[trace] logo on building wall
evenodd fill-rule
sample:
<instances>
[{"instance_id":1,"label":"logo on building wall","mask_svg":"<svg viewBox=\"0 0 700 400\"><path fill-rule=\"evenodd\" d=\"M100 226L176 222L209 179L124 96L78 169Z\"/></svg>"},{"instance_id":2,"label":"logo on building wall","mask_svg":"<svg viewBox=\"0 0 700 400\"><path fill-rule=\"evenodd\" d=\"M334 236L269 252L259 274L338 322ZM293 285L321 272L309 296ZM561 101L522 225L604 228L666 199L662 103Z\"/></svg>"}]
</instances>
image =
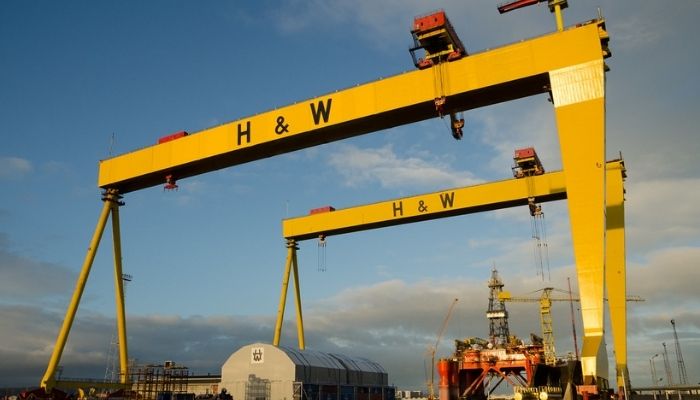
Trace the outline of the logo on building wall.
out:
<instances>
[{"instance_id":1,"label":"logo on building wall","mask_svg":"<svg viewBox=\"0 0 700 400\"><path fill-rule=\"evenodd\" d=\"M255 364L259 364L264 362L264 348L262 347L255 347L251 349L251 363Z\"/></svg>"}]
</instances>

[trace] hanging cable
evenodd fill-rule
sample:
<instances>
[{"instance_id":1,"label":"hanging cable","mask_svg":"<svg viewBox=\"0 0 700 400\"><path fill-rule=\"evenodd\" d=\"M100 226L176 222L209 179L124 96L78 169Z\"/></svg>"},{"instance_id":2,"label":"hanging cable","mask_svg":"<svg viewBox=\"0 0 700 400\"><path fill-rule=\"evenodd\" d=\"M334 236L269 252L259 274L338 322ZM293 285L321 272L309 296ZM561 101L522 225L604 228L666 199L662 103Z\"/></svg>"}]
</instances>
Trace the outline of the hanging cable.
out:
<instances>
[{"instance_id":1,"label":"hanging cable","mask_svg":"<svg viewBox=\"0 0 700 400\"><path fill-rule=\"evenodd\" d=\"M541 223L542 239L544 254L544 258L545 266L547 271L548 281L552 282L551 281L551 273L548 252L548 242L546 224L545 216L542 211L540 221Z\"/></svg>"},{"instance_id":2,"label":"hanging cable","mask_svg":"<svg viewBox=\"0 0 700 400\"><path fill-rule=\"evenodd\" d=\"M535 263L537 271L537 275L541 277L544 282L545 278L545 269L547 274L547 280L551 281L551 273L548 252L548 243L546 227L545 215L542 209L541 205L535 203L533 198L529 198L529 205L531 216L532 237L534 241L534 251Z\"/></svg>"},{"instance_id":3,"label":"hanging cable","mask_svg":"<svg viewBox=\"0 0 700 400\"><path fill-rule=\"evenodd\" d=\"M326 272L326 239L325 235L320 235L318 242L318 272Z\"/></svg>"},{"instance_id":4,"label":"hanging cable","mask_svg":"<svg viewBox=\"0 0 700 400\"><path fill-rule=\"evenodd\" d=\"M535 176L541 175L545 172L541 162L533 147L529 147L515 150L514 160L515 164L512 169L515 179L525 179L528 193L528 206L531 217L531 236L533 240L533 257L537 276L541 277L544 282L545 278L545 268L546 266L548 280L551 280L551 276L548 255L548 249L546 227L541 205L537 203L534 196L535 190Z\"/></svg>"},{"instance_id":5,"label":"hanging cable","mask_svg":"<svg viewBox=\"0 0 700 400\"><path fill-rule=\"evenodd\" d=\"M533 240L533 254L536 272L536 275L540 277L544 282L544 273L542 251L542 237L539 220L541 214L542 216L541 206L536 204L534 198L530 197L528 200L528 205L530 210L531 220L531 236Z\"/></svg>"}]
</instances>

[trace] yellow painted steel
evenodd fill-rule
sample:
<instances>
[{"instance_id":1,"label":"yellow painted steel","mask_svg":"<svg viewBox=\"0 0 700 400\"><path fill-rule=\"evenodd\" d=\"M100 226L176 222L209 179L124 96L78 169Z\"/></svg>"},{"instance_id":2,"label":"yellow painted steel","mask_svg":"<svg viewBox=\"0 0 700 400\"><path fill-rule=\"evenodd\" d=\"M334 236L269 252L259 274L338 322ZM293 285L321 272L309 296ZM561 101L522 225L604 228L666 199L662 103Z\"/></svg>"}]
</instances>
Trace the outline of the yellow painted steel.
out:
<instances>
[{"instance_id":1,"label":"yellow painted steel","mask_svg":"<svg viewBox=\"0 0 700 400\"><path fill-rule=\"evenodd\" d=\"M328 236L446 217L499 209L528 204L528 197L535 196L538 202L566 199L565 173L558 171L532 177L530 183L523 179L512 179L452 189L355 207L294 218L285 219L282 224L284 237L288 239L301 240L317 238L322 234Z\"/></svg>"},{"instance_id":2,"label":"yellow painted steel","mask_svg":"<svg viewBox=\"0 0 700 400\"><path fill-rule=\"evenodd\" d=\"M287 293L289 284L290 274L293 270L295 286L295 298L297 314L297 320L298 342L300 349L304 349L305 345L300 290L296 251L298 249L296 241L292 240L287 240L287 247L288 251L287 254L278 310L273 340L273 346L279 346L280 342L286 304Z\"/></svg>"},{"instance_id":3,"label":"yellow painted steel","mask_svg":"<svg viewBox=\"0 0 700 400\"><path fill-rule=\"evenodd\" d=\"M46 370L41 381L40 386L48 392L54 387L56 370L61 358L81 298L93 263L96 252L98 247L112 207L112 202L116 201L117 193L110 191L106 195L103 207L94 232L85 258L70 302L61 328L57 337L55 345Z\"/></svg>"},{"instance_id":4,"label":"yellow painted steel","mask_svg":"<svg viewBox=\"0 0 700 400\"><path fill-rule=\"evenodd\" d=\"M608 169L615 168L614 174L608 173L606 197L607 201L606 220L606 287L611 327L615 352L616 366L616 382L619 393L626 393L629 387L629 376L627 366L627 329L626 274L624 188L622 179L613 179L614 176L626 177L625 163L621 162L615 165L608 165Z\"/></svg>"},{"instance_id":5,"label":"yellow painted steel","mask_svg":"<svg viewBox=\"0 0 700 400\"><path fill-rule=\"evenodd\" d=\"M98 185L103 188L115 188L124 193L164 183L167 174L179 179L275 155L413 122L436 117L435 104L434 70L428 69L412 71L325 95L210 128L188 136L101 161L99 168ZM445 112L452 112L480 107L546 92L549 85L548 72L601 59L604 51L600 41L605 30L595 22L476 54L442 65L445 83L441 90L446 98Z\"/></svg>"},{"instance_id":6,"label":"yellow painted steel","mask_svg":"<svg viewBox=\"0 0 700 400\"><path fill-rule=\"evenodd\" d=\"M299 280L298 265L297 260L296 249L293 253L293 268L295 291L295 299L296 307L298 343L301 350L305 349L305 343L303 323L302 309L301 304L301 298Z\"/></svg>"},{"instance_id":7,"label":"yellow painted steel","mask_svg":"<svg viewBox=\"0 0 700 400\"><path fill-rule=\"evenodd\" d=\"M122 258L120 229L119 212L119 207L120 203L112 200L111 204L113 239L114 271L115 287L115 298L117 326L119 346L120 372L120 383L128 383L129 379L128 366L128 351L126 329L125 304L123 280Z\"/></svg>"},{"instance_id":8,"label":"yellow painted steel","mask_svg":"<svg viewBox=\"0 0 700 400\"><path fill-rule=\"evenodd\" d=\"M605 214L606 205L605 190L605 92L604 62L600 59L550 72L551 89L562 156L563 169L566 173L566 183L574 257L577 270L584 333L581 360L585 384L594 384L601 388L607 387L608 375L606 350L604 344L604 316Z\"/></svg>"},{"instance_id":9,"label":"yellow painted steel","mask_svg":"<svg viewBox=\"0 0 700 400\"><path fill-rule=\"evenodd\" d=\"M557 29L559 32L563 31L564 27L562 12L561 5L557 3L557 4L554 5L555 21L556 20Z\"/></svg>"},{"instance_id":10,"label":"yellow painted steel","mask_svg":"<svg viewBox=\"0 0 700 400\"><path fill-rule=\"evenodd\" d=\"M112 219L112 224L114 259L115 293L115 298L120 360L120 385L129 385L127 339L123 283L122 276L122 262L119 215L120 196L117 190L111 189L106 191L103 197L104 204L87 253L75 288L47 368L40 384L49 393L54 387L69 388L85 387L92 385L103 385L96 387L116 388L115 383L108 383L77 381L56 381L55 374L68 338L92 265L108 219L111 213Z\"/></svg>"}]
</instances>

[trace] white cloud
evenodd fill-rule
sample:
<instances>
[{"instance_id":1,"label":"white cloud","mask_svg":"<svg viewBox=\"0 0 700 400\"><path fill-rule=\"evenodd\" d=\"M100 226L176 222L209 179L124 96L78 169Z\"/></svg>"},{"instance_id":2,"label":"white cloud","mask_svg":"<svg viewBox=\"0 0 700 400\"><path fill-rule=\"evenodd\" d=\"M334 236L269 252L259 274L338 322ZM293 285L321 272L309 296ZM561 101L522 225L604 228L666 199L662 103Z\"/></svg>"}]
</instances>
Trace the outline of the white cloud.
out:
<instances>
[{"instance_id":1,"label":"white cloud","mask_svg":"<svg viewBox=\"0 0 700 400\"><path fill-rule=\"evenodd\" d=\"M628 241L631 247L643 254L648 251L675 244L686 244L690 243L699 244L700 228L700 179L671 179L631 182L627 184L626 203L626 220L628 227Z\"/></svg>"},{"instance_id":2,"label":"white cloud","mask_svg":"<svg viewBox=\"0 0 700 400\"><path fill-rule=\"evenodd\" d=\"M328 162L345 180L345 184L353 187L368 183L377 182L383 187L388 188L407 187L446 186L450 187L472 185L480 182L472 173L465 171L454 171L448 166L436 160L427 160L416 157L401 158L393 150L392 146L388 145L375 149L363 149L350 145L338 145L338 150L329 156Z\"/></svg>"},{"instance_id":3,"label":"white cloud","mask_svg":"<svg viewBox=\"0 0 700 400\"><path fill-rule=\"evenodd\" d=\"M33 171L33 167L30 161L22 158L9 156L7 157L0 157L0 180L20 179L29 174Z\"/></svg>"},{"instance_id":4,"label":"white cloud","mask_svg":"<svg viewBox=\"0 0 700 400\"><path fill-rule=\"evenodd\" d=\"M38 301L46 301L50 299L63 299L70 289L74 278L74 273L65 267L50 263L40 262L24 256L9 252L0 240L0 301L12 303L29 303L34 304Z\"/></svg>"}]
</instances>

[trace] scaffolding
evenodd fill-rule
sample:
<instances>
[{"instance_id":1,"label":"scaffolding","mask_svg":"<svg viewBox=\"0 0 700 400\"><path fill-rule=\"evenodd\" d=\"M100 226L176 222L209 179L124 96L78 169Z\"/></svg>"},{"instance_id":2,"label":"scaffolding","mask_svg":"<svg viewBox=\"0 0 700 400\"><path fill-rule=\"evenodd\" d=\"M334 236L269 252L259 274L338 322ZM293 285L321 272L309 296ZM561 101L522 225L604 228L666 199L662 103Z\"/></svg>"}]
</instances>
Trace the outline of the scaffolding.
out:
<instances>
[{"instance_id":1,"label":"scaffolding","mask_svg":"<svg viewBox=\"0 0 700 400\"><path fill-rule=\"evenodd\" d=\"M178 394L183 394L188 392L188 383L189 371L187 367L178 365L171 361L167 361L162 365L156 365L152 364L133 367L131 379L133 391L133 398L141 400L174 400L180 397Z\"/></svg>"}]
</instances>

